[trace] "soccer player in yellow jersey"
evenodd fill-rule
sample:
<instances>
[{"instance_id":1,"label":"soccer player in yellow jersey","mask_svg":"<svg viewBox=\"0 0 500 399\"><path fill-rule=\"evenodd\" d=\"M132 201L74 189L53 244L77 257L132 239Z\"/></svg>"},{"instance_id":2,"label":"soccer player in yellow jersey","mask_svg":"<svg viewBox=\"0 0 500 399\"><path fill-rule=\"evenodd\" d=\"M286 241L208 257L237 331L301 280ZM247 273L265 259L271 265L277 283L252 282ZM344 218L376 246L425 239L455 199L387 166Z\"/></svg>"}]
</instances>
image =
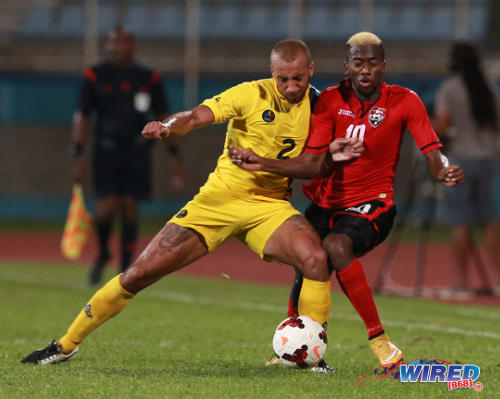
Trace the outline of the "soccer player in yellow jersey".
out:
<instances>
[{"instance_id":1,"label":"soccer player in yellow jersey","mask_svg":"<svg viewBox=\"0 0 500 399\"><path fill-rule=\"evenodd\" d=\"M45 348L32 353L22 361L38 364L54 363L71 359L78 352L78 346L86 336L105 321L120 312L138 292L170 273L188 265L213 250L230 237L236 236L266 260L274 260L298 267L305 274L299 302L299 313L310 316L322 324L327 322L330 310L330 282L326 253L321 247L319 237L302 215L286 200L289 194L289 179L272 173L246 171L233 164L227 153L228 144L248 148L262 156L283 159L301 154L307 136L311 111L311 99L317 94L308 84L314 72L309 50L302 41L286 40L276 44L271 51L271 66L272 78L243 83L207 100L193 109L172 115L163 122L149 122L141 133L148 139L161 139L173 134L182 134L213 123L229 122L224 152L219 159L216 168L198 194L179 211L152 240L136 261L123 273L112 279L93 296L73 322L65 335Z\"/></svg>"}]
</instances>

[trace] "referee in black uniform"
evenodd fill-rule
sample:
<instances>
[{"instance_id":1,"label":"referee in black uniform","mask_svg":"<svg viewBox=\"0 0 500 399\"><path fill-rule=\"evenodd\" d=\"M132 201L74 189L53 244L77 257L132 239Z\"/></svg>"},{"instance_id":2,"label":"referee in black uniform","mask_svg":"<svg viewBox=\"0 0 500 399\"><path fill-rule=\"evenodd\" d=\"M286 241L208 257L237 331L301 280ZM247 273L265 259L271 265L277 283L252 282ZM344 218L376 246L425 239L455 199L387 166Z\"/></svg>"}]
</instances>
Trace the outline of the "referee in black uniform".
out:
<instances>
[{"instance_id":1,"label":"referee in black uniform","mask_svg":"<svg viewBox=\"0 0 500 399\"><path fill-rule=\"evenodd\" d=\"M87 167L83 158L85 138L90 130L90 114L95 113L94 131L95 135L92 163L94 188L97 199L97 210L95 220L99 251L89 275L89 283L93 285L99 282L105 265L110 256L108 244L115 217L119 211L121 219L121 271L125 270L131 262L138 233L139 201L151 196L151 142L142 138L141 130L148 121L152 110L155 120L164 120L167 116L167 102L159 73L134 62L134 40L132 34L124 28L116 27L109 32L107 46L109 56L108 60L85 70L83 82L80 90L79 107L74 116L70 152L73 159L73 178L75 182L81 182L87 174ZM182 168L175 143L171 139L167 144L169 153L174 157L174 167L173 182L182 185Z\"/></svg>"}]
</instances>

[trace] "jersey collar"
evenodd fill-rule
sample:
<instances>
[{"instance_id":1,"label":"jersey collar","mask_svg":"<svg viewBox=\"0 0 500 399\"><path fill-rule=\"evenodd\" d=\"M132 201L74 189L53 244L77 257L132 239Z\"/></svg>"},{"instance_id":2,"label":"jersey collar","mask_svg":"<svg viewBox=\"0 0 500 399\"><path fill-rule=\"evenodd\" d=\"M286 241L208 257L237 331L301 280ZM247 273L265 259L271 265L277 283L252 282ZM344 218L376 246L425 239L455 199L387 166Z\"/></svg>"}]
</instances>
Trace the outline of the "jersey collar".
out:
<instances>
[{"instance_id":1,"label":"jersey collar","mask_svg":"<svg viewBox=\"0 0 500 399\"><path fill-rule=\"evenodd\" d=\"M361 104L362 108L367 109L379 102L384 102L386 96L388 91L388 86L386 82L382 83L380 96L378 100L374 102L366 101L362 101L357 98L352 87L352 82L350 77L343 80L340 84L340 90L343 95L345 100L350 102L353 101L359 104Z\"/></svg>"}]
</instances>

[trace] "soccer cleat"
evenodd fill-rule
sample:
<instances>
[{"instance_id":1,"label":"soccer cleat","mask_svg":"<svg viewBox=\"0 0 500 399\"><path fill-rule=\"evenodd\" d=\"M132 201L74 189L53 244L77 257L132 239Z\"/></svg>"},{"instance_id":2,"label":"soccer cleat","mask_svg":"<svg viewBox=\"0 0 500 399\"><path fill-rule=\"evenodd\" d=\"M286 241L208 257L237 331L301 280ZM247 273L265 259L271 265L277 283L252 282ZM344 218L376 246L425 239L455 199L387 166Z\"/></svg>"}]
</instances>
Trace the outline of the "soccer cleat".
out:
<instances>
[{"instance_id":1,"label":"soccer cleat","mask_svg":"<svg viewBox=\"0 0 500 399\"><path fill-rule=\"evenodd\" d=\"M44 365L49 364L53 364L57 363L71 360L78 352L78 346L72 352L68 354L64 354L61 352L62 348L56 341L51 341L47 347L33 352L21 361L23 363L30 363Z\"/></svg>"},{"instance_id":2,"label":"soccer cleat","mask_svg":"<svg viewBox=\"0 0 500 399\"><path fill-rule=\"evenodd\" d=\"M281 362L277 355L273 355L270 359L265 362L265 366L280 365L281 363Z\"/></svg>"},{"instance_id":3,"label":"soccer cleat","mask_svg":"<svg viewBox=\"0 0 500 399\"><path fill-rule=\"evenodd\" d=\"M100 281L101 280L104 269L105 266L110 257L109 253L106 252L106 253L100 256L97 259L94 263L92 268L89 273L88 277L88 281L91 286L97 285Z\"/></svg>"},{"instance_id":4,"label":"soccer cleat","mask_svg":"<svg viewBox=\"0 0 500 399\"><path fill-rule=\"evenodd\" d=\"M391 342L387 334L385 332L377 337L369 340L370 345L372 350L375 355L379 360L382 366L387 365L392 363L396 363L401 361L403 357L402 351Z\"/></svg>"},{"instance_id":5,"label":"soccer cleat","mask_svg":"<svg viewBox=\"0 0 500 399\"><path fill-rule=\"evenodd\" d=\"M321 359L319 363L315 366L310 369L310 371L314 373L327 374L331 374L335 373L336 370L332 367L327 364L324 359Z\"/></svg>"}]
</instances>

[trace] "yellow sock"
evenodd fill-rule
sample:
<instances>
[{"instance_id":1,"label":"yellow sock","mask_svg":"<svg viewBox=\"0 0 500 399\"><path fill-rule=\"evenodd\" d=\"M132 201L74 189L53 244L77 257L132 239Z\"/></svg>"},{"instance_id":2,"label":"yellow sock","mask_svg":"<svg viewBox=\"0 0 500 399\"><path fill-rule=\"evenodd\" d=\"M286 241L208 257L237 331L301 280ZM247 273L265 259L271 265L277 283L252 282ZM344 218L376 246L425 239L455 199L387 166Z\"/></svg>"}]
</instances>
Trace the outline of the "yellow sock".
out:
<instances>
[{"instance_id":1,"label":"yellow sock","mask_svg":"<svg viewBox=\"0 0 500 399\"><path fill-rule=\"evenodd\" d=\"M57 341L62 347L62 353L70 353L81 343L86 336L108 319L121 311L134 296L123 288L119 282L120 274L112 279L98 291L94 295L79 314L68 329L66 334Z\"/></svg>"},{"instance_id":2,"label":"yellow sock","mask_svg":"<svg viewBox=\"0 0 500 399\"><path fill-rule=\"evenodd\" d=\"M330 281L321 282L304 278L299 298L298 308L299 314L308 316L314 319L323 325L324 323L328 321L331 305L330 289L331 285Z\"/></svg>"}]
</instances>

